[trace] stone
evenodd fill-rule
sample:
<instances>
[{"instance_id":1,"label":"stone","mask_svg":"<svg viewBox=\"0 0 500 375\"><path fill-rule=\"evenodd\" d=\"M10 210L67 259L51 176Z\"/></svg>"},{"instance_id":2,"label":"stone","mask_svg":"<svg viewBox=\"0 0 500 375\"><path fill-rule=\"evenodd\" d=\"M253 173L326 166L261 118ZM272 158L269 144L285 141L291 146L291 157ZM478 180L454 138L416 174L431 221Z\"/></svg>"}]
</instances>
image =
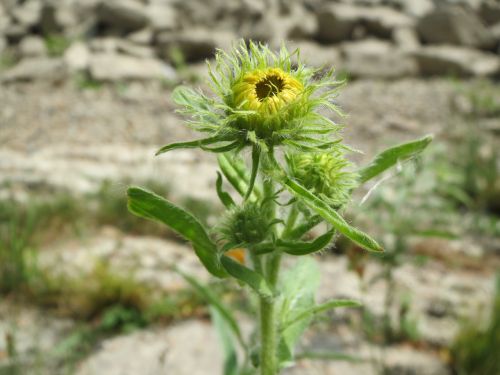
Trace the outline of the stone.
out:
<instances>
[{"instance_id":1,"label":"stone","mask_svg":"<svg viewBox=\"0 0 500 375\"><path fill-rule=\"evenodd\" d=\"M480 9L479 14L482 20L488 25L492 25L500 23L500 2L493 0L487 0L482 2Z\"/></svg>"},{"instance_id":2,"label":"stone","mask_svg":"<svg viewBox=\"0 0 500 375\"><path fill-rule=\"evenodd\" d=\"M19 42L24 36L28 34L28 27L25 26L20 24L9 24L4 31L4 35L5 37L10 43L15 44Z\"/></svg>"},{"instance_id":3,"label":"stone","mask_svg":"<svg viewBox=\"0 0 500 375\"><path fill-rule=\"evenodd\" d=\"M20 6L16 6L12 11L12 15L18 24L30 28L38 24L40 21L42 6L42 2L38 0L24 1Z\"/></svg>"},{"instance_id":4,"label":"stone","mask_svg":"<svg viewBox=\"0 0 500 375\"><path fill-rule=\"evenodd\" d=\"M355 28L360 23L360 15L359 10L357 7L347 4L335 3L337 4L329 4L319 9L317 13L318 27L318 39L323 42L339 42L351 38Z\"/></svg>"},{"instance_id":5,"label":"stone","mask_svg":"<svg viewBox=\"0 0 500 375\"><path fill-rule=\"evenodd\" d=\"M7 46L7 42L4 38L0 36L0 55L2 55L2 53L6 50Z\"/></svg>"},{"instance_id":6,"label":"stone","mask_svg":"<svg viewBox=\"0 0 500 375\"><path fill-rule=\"evenodd\" d=\"M474 13L457 6L444 6L438 8L418 21L417 28L418 32L422 40L427 43L434 44L446 44L489 49L494 45L493 37L489 31L479 18Z\"/></svg>"},{"instance_id":7,"label":"stone","mask_svg":"<svg viewBox=\"0 0 500 375\"><path fill-rule=\"evenodd\" d=\"M106 53L113 53L117 51L118 49L119 39L114 37L103 37L99 38L94 38L90 40L89 44L90 50L93 52Z\"/></svg>"},{"instance_id":8,"label":"stone","mask_svg":"<svg viewBox=\"0 0 500 375\"><path fill-rule=\"evenodd\" d=\"M102 373L108 375L166 374L185 375L195 375L218 374L222 373L223 356L215 329L209 322L190 320L165 328L159 328L140 331L124 336L108 339L103 342L101 349L83 361L76 372L76 375L93 375Z\"/></svg>"},{"instance_id":9,"label":"stone","mask_svg":"<svg viewBox=\"0 0 500 375\"><path fill-rule=\"evenodd\" d=\"M291 42L287 45L291 52L297 48L300 50L300 55L302 62L315 67L321 67L330 68L339 66L341 61L340 51L338 47L334 46L323 46L315 42L303 40L305 41Z\"/></svg>"},{"instance_id":10,"label":"stone","mask_svg":"<svg viewBox=\"0 0 500 375\"><path fill-rule=\"evenodd\" d=\"M421 45L417 34L414 28L410 27L399 27L394 29L392 35L393 40L400 50L405 51L414 51L418 49Z\"/></svg>"},{"instance_id":11,"label":"stone","mask_svg":"<svg viewBox=\"0 0 500 375\"><path fill-rule=\"evenodd\" d=\"M237 38L232 32L226 31L215 31L208 32L204 29L192 29L176 33L166 32L160 33L157 38L159 55L167 59L171 59L171 52L175 49L181 52L186 62L193 62L213 57L216 48L228 50Z\"/></svg>"},{"instance_id":12,"label":"stone","mask_svg":"<svg viewBox=\"0 0 500 375\"><path fill-rule=\"evenodd\" d=\"M69 71L73 72L77 72L86 70L89 66L90 58L90 52L88 47L84 42L78 41L73 43L64 53L64 61Z\"/></svg>"},{"instance_id":13,"label":"stone","mask_svg":"<svg viewBox=\"0 0 500 375\"><path fill-rule=\"evenodd\" d=\"M147 46L143 45L139 45L128 41L124 39L120 39L117 43L117 49L118 51L128 55L137 57L142 58L150 58L154 57L155 53L152 47Z\"/></svg>"},{"instance_id":14,"label":"stone","mask_svg":"<svg viewBox=\"0 0 500 375\"><path fill-rule=\"evenodd\" d=\"M154 31L150 28L148 27L132 33L130 33L127 37L127 39L134 43L141 45L148 45L152 44L154 36Z\"/></svg>"},{"instance_id":15,"label":"stone","mask_svg":"<svg viewBox=\"0 0 500 375\"><path fill-rule=\"evenodd\" d=\"M101 81L139 80L144 80L170 78L171 70L160 60L153 58L140 58L112 53L99 53L91 56L89 65L90 74L93 79Z\"/></svg>"},{"instance_id":16,"label":"stone","mask_svg":"<svg viewBox=\"0 0 500 375\"><path fill-rule=\"evenodd\" d=\"M384 38L390 38L394 29L403 27L408 28L414 26L414 20L410 17L389 7L379 6L366 9L362 16L363 23L366 28L369 35L373 35Z\"/></svg>"},{"instance_id":17,"label":"stone","mask_svg":"<svg viewBox=\"0 0 500 375\"><path fill-rule=\"evenodd\" d=\"M360 77L385 78L385 79L416 75L417 71L417 66L413 58L403 52L396 49L390 43L378 40L370 39L356 42L346 42L341 45L341 52L344 68L352 77Z\"/></svg>"},{"instance_id":18,"label":"stone","mask_svg":"<svg viewBox=\"0 0 500 375\"><path fill-rule=\"evenodd\" d=\"M65 65L62 59L54 58L39 57L37 58L32 58L24 59L16 65L3 73L0 77L0 81L6 82L25 81L43 80L56 81L60 81L64 79L66 75Z\"/></svg>"},{"instance_id":19,"label":"stone","mask_svg":"<svg viewBox=\"0 0 500 375\"><path fill-rule=\"evenodd\" d=\"M418 64L420 73L424 75L447 75L452 74L460 76L496 76L500 71L500 59L496 55L464 47L448 46L430 46L424 47L413 53Z\"/></svg>"},{"instance_id":20,"label":"stone","mask_svg":"<svg viewBox=\"0 0 500 375\"><path fill-rule=\"evenodd\" d=\"M37 57L42 56L46 54L46 48L44 40L40 37L36 36L28 36L23 38L18 48L19 52L22 57Z\"/></svg>"},{"instance_id":21,"label":"stone","mask_svg":"<svg viewBox=\"0 0 500 375\"><path fill-rule=\"evenodd\" d=\"M96 11L99 21L105 24L124 31L131 31L140 29L147 25L148 21L148 17L145 6L140 2L132 0L101 0L97 6Z\"/></svg>"},{"instance_id":22,"label":"stone","mask_svg":"<svg viewBox=\"0 0 500 375\"><path fill-rule=\"evenodd\" d=\"M149 19L149 23L154 31L170 31L176 29L178 25L178 15L176 12L174 7L166 4L156 3L152 3L147 6L146 11L147 15Z\"/></svg>"},{"instance_id":23,"label":"stone","mask_svg":"<svg viewBox=\"0 0 500 375\"><path fill-rule=\"evenodd\" d=\"M446 365L437 356L409 348L401 347L396 348L388 348L385 353L384 374L393 375L445 375L450 374L450 371Z\"/></svg>"},{"instance_id":24,"label":"stone","mask_svg":"<svg viewBox=\"0 0 500 375\"><path fill-rule=\"evenodd\" d=\"M416 18L419 18L431 12L435 7L433 0L419 0L415 1L401 0L392 0L391 3L404 11L404 13Z\"/></svg>"}]
</instances>

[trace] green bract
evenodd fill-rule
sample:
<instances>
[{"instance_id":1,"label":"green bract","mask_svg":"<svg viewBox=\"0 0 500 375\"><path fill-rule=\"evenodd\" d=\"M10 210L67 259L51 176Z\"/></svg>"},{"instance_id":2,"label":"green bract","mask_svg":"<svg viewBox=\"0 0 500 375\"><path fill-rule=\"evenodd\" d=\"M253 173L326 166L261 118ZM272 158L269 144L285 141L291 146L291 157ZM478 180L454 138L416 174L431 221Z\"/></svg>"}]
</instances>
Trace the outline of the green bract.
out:
<instances>
[{"instance_id":1,"label":"green bract","mask_svg":"<svg viewBox=\"0 0 500 375\"><path fill-rule=\"evenodd\" d=\"M313 151L328 150L335 145L337 140L332 138L341 127L317 111L320 107L327 108L337 113L341 113L332 101L335 97L340 83L333 78L333 69L320 75L318 70L305 67L300 60L298 50L290 54L284 46L279 53L274 53L262 44L240 42L238 46L229 53L218 50L214 67L209 66L213 95L208 96L201 92L185 87L178 87L173 94L174 101L183 108L179 111L190 117L189 125L198 131L207 133L210 137L196 141L165 146L158 153L181 147L200 147L209 151L222 152L243 148L248 145L257 145L263 150L278 146L285 146L304 151Z\"/></svg>"}]
</instances>

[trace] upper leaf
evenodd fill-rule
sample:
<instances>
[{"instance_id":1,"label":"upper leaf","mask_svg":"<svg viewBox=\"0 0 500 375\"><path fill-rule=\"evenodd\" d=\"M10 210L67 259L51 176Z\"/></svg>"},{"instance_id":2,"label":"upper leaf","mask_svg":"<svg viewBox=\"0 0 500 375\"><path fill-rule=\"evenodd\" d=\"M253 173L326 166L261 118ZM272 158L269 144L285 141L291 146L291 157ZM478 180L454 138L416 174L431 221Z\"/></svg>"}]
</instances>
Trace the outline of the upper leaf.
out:
<instances>
[{"instance_id":1,"label":"upper leaf","mask_svg":"<svg viewBox=\"0 0 500 375\"><path fill-rule=\"evenodd\" d=\"M128 207L131 212L138 216L164 223L186 239L192 242L195 252L209 272L218 277L224 277L228 275L221 266L218 256L218 251L216 246L209 237L205 229L197 219L192 215L163 198L153 193L138 187L130 187L127 192L128 196Z\"/></svg>"},{"instance_id":2,"label":"upper leaf","mask_svg":"<svg viewBox=\"0 0 500 375\"><path fill-rule=\"evenodd\" d=\"M433 138L431 134L417 140L405 143L389 148L378 154L370 164L359 170L359 179L361 183L363 183L375 177L394 165L399 162L415 157L425 149L431 142Z\"/></svg>"}]
</instances>

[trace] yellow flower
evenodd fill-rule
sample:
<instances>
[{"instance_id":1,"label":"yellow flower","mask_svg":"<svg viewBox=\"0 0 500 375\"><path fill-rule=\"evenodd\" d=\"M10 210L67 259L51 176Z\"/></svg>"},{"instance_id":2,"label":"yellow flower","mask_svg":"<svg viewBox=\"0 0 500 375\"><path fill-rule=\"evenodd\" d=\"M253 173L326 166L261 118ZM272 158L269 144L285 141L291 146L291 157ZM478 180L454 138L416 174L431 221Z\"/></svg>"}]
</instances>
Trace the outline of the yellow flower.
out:
<instances>
[{"instance_id":1,"label":"yellow flower","mask_svg":"<svg viewBox=\"0 0 500 375\"><path fill-rule=\"evenodd\" d=\"M267 69L259 69L246 73L241 80L233 85L234 102L237 107L246 110L255 111L265 116L277 114L281 109L294 100L300 95L303 89L303 84L289 74L279 68L271 68Z\"/></svg>"}]
</instances>

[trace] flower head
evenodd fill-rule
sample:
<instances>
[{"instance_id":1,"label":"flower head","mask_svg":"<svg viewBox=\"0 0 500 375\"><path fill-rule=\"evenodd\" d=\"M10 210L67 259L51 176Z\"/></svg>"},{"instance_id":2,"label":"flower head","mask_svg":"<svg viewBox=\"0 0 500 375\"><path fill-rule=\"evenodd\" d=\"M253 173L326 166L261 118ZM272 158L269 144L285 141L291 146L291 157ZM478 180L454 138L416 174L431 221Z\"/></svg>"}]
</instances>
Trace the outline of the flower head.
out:
<instances>
[{"instance_id":1,"label":"flower head","mask_svg":"<svg viewBox=\"0 0 500 375\"><path fill-rule=\"evenodd\" d=\"M343 205L349 201L352 190L357 187L357 174L352 171L352 165L346 158L339 146L337 149L327 153L298 153L287 156L289 172L297 181L332 205L338 207Z\"/></svg>"},{"instance_id":2,"label":"flower head","mask_svg":"<svg viewBox=\"0 0 500 375\"><path fill-rule=\"evenodd\" d=\"M216 62L214 66L209 65L210 83L214 95L208 96L201 92L184 87L177 88L173 95L174 100L182 107L181 112L191 116L190 125L199 131L211 134L209 138L189 143L188 147L200 146L211 151L223 152L248 146L257 146L264 150L277 146L289 147L304 151L319 151L328 149L336 143L337 139L332 139L331 135L338 133L339 126L319 112L320 107L327 108L340 113L332 101L340 85L333 77L333 71L322 74L317 70L308 68L301 63L298 51L290 53L283 46L279 53L272 52L265 45L242 41L229 53L219 50L216 55ZM159 152L169 151L177 146L167 146Z\"/></svg>"}]
</instances>

